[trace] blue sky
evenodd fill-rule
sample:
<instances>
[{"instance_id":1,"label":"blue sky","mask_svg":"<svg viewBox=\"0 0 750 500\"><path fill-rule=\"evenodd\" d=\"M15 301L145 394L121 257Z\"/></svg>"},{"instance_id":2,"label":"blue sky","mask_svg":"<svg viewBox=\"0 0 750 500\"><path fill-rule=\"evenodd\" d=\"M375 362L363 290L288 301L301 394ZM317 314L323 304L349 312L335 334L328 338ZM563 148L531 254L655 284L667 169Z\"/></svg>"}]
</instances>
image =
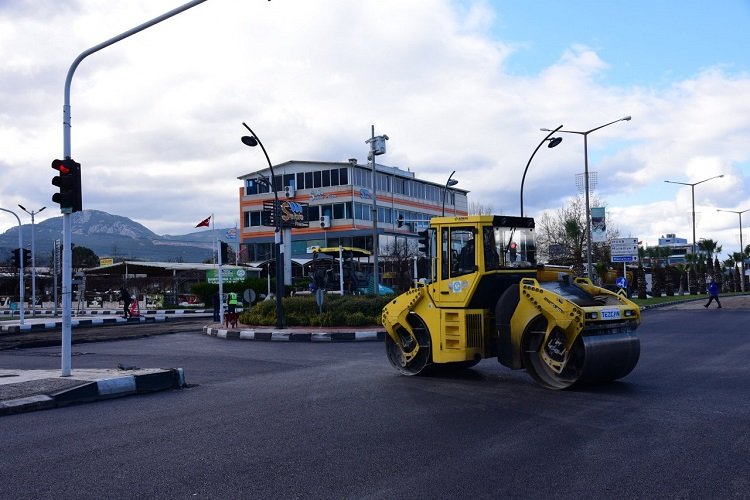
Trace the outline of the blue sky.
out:
<instances>
[{"instance_id":1,"label":"blue sky","mask_svg":"<svg viewBox=\"0 0 750 500\"><path fill-rule=\"evenodd\" d=\"M750 34L750 1L590 1L382 0L376 4L343 0L209 0L191 10L87 58L77 69L72 91L73 155L83 166L84 207L128 216L161 234L184 234L212 212L219 226L234 226L238 219L238 176L263 168L265 159L240 144L244 120L260 135L274 163L296 160L341 161L366 158L370 126L392 137L382 163L412 170L416 175L442 184L452 171L473 202L499 213L519 213L518 193L524 165L544 134L540 127L587 130L630 114L633 118L589 135L590 170L598 173L596 196L606 204L610 226L653 245L663 233L690 237L691 189L663 183L667 180L692 182L722 173L726 177L696 187L697 236L718 240L726 252L739 250L737 216L715 211L750 209ZM80 52L180 5L173 0L0 0L0 170L0 207L49 207L39 217L53 217L50 161L62 153L62 87L68 67ZM557 210L577 194L574 177L583 171L582 137L568 134L556 149L542 148L533 160L525 183L525 213L538 218ZM0 215L0 231L13 226L14 218Z\"/></svg>"},{"instance_id":2,"label":"blue sky","mask_svg":"<svg viewBox=\"0 0 750 500\"><path fill-rule=\"evenodd\" d=\"M676 80L689 78L703 69L720 65L732 71L748 71L747 33L750 22L750 2L746 0L726 0L710 2L700 0L676 1L625 1L619 2L571 0L564 3L513 1L493 1L497 17L491 31L495 37L517 43L520 50L509 59L508 70L521 75L534 75L555 62L563 48L576 44L585 45L595 50L600 57L610 65L602 79L603 83L622 86L668 87Z\"/></svg>"}]
</instances>

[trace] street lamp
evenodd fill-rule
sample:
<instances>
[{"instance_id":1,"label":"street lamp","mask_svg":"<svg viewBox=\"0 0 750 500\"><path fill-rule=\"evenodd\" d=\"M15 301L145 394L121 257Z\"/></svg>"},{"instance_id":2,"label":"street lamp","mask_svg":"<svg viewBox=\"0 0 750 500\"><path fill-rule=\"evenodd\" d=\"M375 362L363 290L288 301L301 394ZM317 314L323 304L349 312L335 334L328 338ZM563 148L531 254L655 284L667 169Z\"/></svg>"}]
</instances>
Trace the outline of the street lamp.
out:
<instances>
[{"instance_id":1,"label":"street lamp","mask_svg":"<svg viewBox=\"0 0 750 500\"><path fill-rule=\"evenodd\" d=\"M442 214L442 216L445 216L445 210L446 196L448 188L454 186L458 184L458 180L454 179L452 179L452 177L455 173L455 169L451 174L446 182L443 195ZM454 211L454 216L455 214L455 209Z\"/></svg>"},{"instance_id":2,"label":"street lamp","mask_svg":"<svg viewBox=\"0 0 750 500\"><path fill-rule=\"evenodd\" d=\"M693 255L696 255L696 229L695 214L694 189L696 185L718 178L725 176L722 174L698 182L692 183L686 183L674 181L665 180L664 182L689 186L691 187L692 205L692 235L693 239L692 250Z\"/></svg>"},{"instance_id":3,"label":"street lamp","mask_svg":"<svg viewBox=\"0 0 750 500\"><path fill-rule=\"evenodd\" d=\"M523 193L526 174L532 160L536 153L544 143L544 142L549 141L548 148L553 148L562 142L562 138L558 137L552 138L551 136L558 131L564 126L561 125L555 129L550 131L548 135L541 141L532 154L528 161L523 173L520 191L520 216L523 217L524 213Z\"/></svg>"},{"instance_id":4,"label":"street lamp","mask_svg":"<svg viewBox=\"0 0 750 500\"><path fill-rule=\"evenodd\" d=\"M386 141L390 138L385 134L379 136L375 136L374 131L374 125L371 126L371 138L364 142L370 145L370 150L367 158L372 161L372 198L373 202L372 207L373 235L373 291L375 296L379 296L379 238L377 226L378 219L377 198L376 194L377 188L376 156L385 154L386 150Z\"/></svg>"},{"instance_id":5,"label":"street lamp","mask_svg":"<svg viewBox=\"0 0 750 500\"><path fill-rule=\"evenodd\" d=\"M18 220L18 229L19 267L19 303L20 325L24 325L24 275L23 252L23 243L20 218L12 211L1 207L0 210L11 214Z\"/></svg>"},{"instance_id":6,"label":"street lamp","mask_svg":"<svg viewBox=\"0 0 750 500\"><path fill-rule=\"evenodd\" d=\"M591 247L592 247L591 236L590 199L589 201L589 176L588 163L587 140L588 135L593 132L618 122L631 120L631 116L624 117L586 131L558 130L562 133L570 133L582 135L584 138L584 153L585 161L584 184L586 207L586 229L587 251L587 269L588 277L591 278L592 274L591 270L592 266ZM542 128L542 131L550 132L550 130Z\"/></svg>"},{"instance_id":7,"label":"street lamp","mask_svg":"<svg viewBox=\"0 0 750 500\"><path fill-rule=\"evenodd\" d=\"M276 186L274 170L265 148L260 140L257 136L244 121L243 124L251 134L251 136L244 136L240 139L244 144L250 147L260 146L266 158L271 174L271 184L270 188L274 195L274 203L273 216L275 228L275 245L274 256L276 268L276 328L283 328L283 318L282 299L284 294L283 269L282 265L283 239L282 227L279 210L280 206Z\"/></svg>"},{"instance_id":8,"label":"street lamp","mask_svg":"<svg viewBox=\"0 0 750 500\"><path fill-rule=\"evenodd\" d=\"M750 209L748 209L741 211L725 210L721 209L717 209L718 212L725 212L734 213L738 214L739 218L740 249L740 252L742 256L741 263L741 291L745 293L745 277L744 260L745 260L743 243L741 215L746 212L750 211Z\"/></svg>"},{"instance_id":9,"label":"street lamp","mask_svg":"<svg viewBox=\"0 0 750 500\"><path fill-rule=\"evenodd\" d=\"M31 216L31 255L32 277L32 317L36 316L35 315L36 292L35 281L36 277L35 274L35 215L44 210L47 206L44 206L38 210L34 211L30 211L18 203L18 205L21 209Z\"/></svg>"}]
</instances>

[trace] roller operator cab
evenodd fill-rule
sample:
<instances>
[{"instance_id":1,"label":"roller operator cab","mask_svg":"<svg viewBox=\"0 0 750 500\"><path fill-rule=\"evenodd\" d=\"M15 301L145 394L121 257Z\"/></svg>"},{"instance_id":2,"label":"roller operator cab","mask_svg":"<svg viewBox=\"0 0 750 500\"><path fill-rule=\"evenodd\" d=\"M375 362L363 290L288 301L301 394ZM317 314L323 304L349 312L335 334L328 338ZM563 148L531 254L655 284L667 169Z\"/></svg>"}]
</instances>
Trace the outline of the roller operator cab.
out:
<instances>
[{"instance_id":1,"label":"roller operator cab","mask_svg":"<svg viewBox=\"0 0 750 500\"><path fill-rule=\"evenodd\" d=\"M525 369L542 386L554 389L566 388L576 384L606 382L626 376L637 364L641 347L635 333L640 321L640 308L625 296L594 285L587 278L577 278L569 268L536 266L533 218L506 216L477 215L462 217L437 217L432 219L427 234L421 238L427 240L424 250L431 263L430 275L424 283L398 296L383 309L382 321L386 331L386 352L390 363L404 375L416 375L432 367L471 367L484 358L496 357L502 364L512 369Z\"/></svg>"}]
</instances>

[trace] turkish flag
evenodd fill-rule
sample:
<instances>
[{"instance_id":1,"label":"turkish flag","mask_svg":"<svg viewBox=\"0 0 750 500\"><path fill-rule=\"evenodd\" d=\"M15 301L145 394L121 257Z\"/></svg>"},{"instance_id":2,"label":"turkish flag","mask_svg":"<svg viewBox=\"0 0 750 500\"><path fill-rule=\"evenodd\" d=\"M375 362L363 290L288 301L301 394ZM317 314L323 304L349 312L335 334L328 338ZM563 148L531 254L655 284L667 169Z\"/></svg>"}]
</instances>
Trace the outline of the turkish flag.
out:
<instances>
[{"instance_id":1,"label":"turkish flag","mask_svg":"<svg viewBox=\"0 0 750 500\"><path fill-rule=\"evenodd\" d=\"M209 227L210 224L211 216L208 217L200 222L195 226L196 228L203 227Z\"/></svg>"}]
</instances>

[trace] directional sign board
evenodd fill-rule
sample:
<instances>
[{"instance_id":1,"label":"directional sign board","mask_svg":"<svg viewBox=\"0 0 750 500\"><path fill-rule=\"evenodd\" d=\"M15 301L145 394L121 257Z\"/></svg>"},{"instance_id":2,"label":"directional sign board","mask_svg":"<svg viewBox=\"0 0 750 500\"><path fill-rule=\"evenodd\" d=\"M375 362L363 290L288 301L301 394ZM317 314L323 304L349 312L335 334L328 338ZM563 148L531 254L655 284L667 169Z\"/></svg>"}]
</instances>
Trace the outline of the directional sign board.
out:
<instances>
[{"instance_id":1,"label":"directional sign board","mask_svg":"<svg viewBox=\"0 0 750 500\"><path fill-rule=\"evenodd\" d=\"M616 280L616 285L621 288L627 288L627 279L623 277L618 277Z\"/></svg>"},{"instance_id":2,"label":"directional sign board","mask_svg":"<svg viewBox=\"0 0 750 500\"><path fill-rule=\"evenodd\" d=\"M611 257L611 261L614 262L637 262L638 260L637 256L629 255L612 255Z\"/></svg>"},{"instance_id":3,"label":"directional sign board","mask_svg":"<svg viewBox=\"0 0 750 500\"><path fill-rule=\"evenodd\" d=\"M619 255L638 255L638 247L637 238L620 238L618 239L612 239L610 242L610 251L612 256Z\"/></svg>"}]
</instances>

